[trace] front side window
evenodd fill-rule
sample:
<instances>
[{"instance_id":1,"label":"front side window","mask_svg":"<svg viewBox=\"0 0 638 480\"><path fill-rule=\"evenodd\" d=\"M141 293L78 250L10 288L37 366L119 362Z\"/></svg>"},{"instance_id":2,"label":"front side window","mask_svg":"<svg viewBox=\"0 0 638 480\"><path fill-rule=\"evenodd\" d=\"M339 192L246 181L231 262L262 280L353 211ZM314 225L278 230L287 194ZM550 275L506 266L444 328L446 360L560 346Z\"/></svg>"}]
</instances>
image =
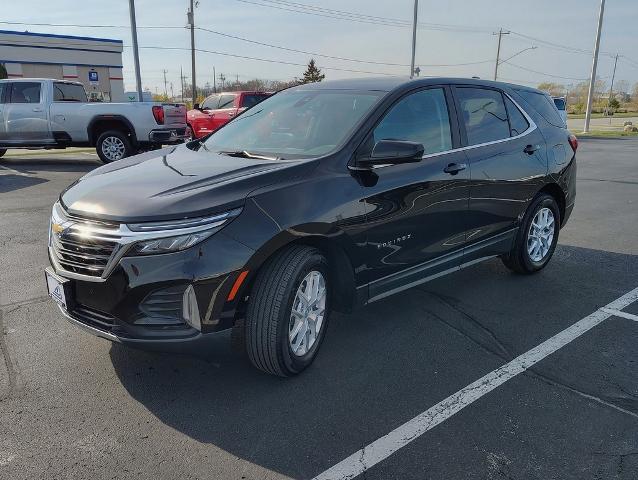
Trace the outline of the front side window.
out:
<instances>
[{"instance_id":1,"label":"front side window","mask_svg":"<svg viewBox=\"0 0 638 480\"><path fill-rule=\"evenodd\" d=\"M373 134L373 145L380 140L401 140L417 142L423 145L426 155L452 149L452 143L449 116L444 91L439 88L433 88L410 94L398 101L375 128Z\"/></svg>"},{"instance_id":2,"label":"front side window","mask_svg":"<svg viewBox=\"0 0 638 480\"><path fill-rule=\"evenodd\" d=\"M54 97L54 101L59 102L87 102L87 96L83 86L82 85L60 82L55 82L53 85Z\"/></svg>"},{"instance_id":3,"label":"front side window","mask_svg":"<svg viewBox=\"0 0 638 480\"><path fill-rule=\"evenodd\" d=\"M40 83L32 82L16 82L12 84L10 103L40 103L40 92L41 88Z\"/></svg>"},{"instance_id":4,"label":"front side window","mask_svg":"<svg viewBox=\"0 0 638 480\"><path fill-rule=\"evenodd\" d=\"M202 104L200 108L203 110L214 110L218 108L219 100L219 95L213 95L208 97L207 97Z\"/></svg>"},{"instance_id":5,"label":"front side window","mask_svg":"<svg viewBox=\"0 0 638 480\"><path fill-rule=\"evenodd\" d=\"M510 129L505 106L501 93L495 90L479 88L460 87L456 90L459 98L461 118L466 130L468 145L474 145L510 138Z\"/></svg>"},{"instance_id":6,"label":"front side window","mask_svg":"<svg viewBox=\"0 0 638 480\"><path fill-rule=\"evenodd\" d=\"M344 142L363 118L379 100L385 92L342 90L308 90L300 87L279 93L270 97L231 121L208 138L204 144L205 149L211 151L244 151L283 159L310 158L325 155L334 150Z\"/></svg>"},{"instance_id":7,"label":"front side window","mask_svg":"<svg viewBox=\"0 0 638 480\"><path fill-rule=\"evenodd\" d=\"M505 101L510 122L510 128L511 136L516 136L521 134L527 130L530 126L527 120L520 110L516 106L508 97L505 97Z\"/></svg>"},{"instance_id":8,"label":"front side window","mask_svg":"<svg viewBox=\"0 0 638 480\"><path fill-rule=\"evenodd\" d=\"M219 107L217 108L221 109L228 108L232 108L234 102L235 96L236 95L222 95L220 98Z\"/></svg>"}]
</instances>

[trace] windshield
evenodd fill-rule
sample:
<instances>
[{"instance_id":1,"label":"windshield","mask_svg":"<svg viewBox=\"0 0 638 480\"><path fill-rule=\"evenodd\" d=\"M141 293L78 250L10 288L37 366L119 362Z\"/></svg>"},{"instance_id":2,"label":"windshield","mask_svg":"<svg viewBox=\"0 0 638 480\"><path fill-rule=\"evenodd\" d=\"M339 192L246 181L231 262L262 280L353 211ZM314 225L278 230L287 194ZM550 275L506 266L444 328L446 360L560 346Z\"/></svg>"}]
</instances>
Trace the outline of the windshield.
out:
<instances>
[{"instance_id":1,"label":"windshield","mask_svg":"<svg viewBox=\"0 0 638 480\"><path fill-rule=\"evenodd\" d=\"M332 151L342 144L363 117L382 96L384 92L320 90L315 91L289 90L270 97L238 117L216 132L204 142L204 147L208 150L219 152L247 152L285 159L322 156Z\"/></svg>"}]
</instances>

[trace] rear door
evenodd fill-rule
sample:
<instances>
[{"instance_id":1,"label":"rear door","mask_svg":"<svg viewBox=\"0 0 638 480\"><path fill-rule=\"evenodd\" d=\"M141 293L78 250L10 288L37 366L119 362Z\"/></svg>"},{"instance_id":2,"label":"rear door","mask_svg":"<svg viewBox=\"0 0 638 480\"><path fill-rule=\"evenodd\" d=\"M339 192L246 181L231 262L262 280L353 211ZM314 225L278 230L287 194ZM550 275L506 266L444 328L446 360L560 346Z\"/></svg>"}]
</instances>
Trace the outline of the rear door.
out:
<instances>
[{"instance_id":1,"label":"rear door","mask_svg":"<svg viewBox=\"0 0 638 480\"><path fill-rule=\"evenodd\" d=\"M547 162L545 141L532 119L506 94L495 88L470 86L456 86L454 90L461 127L464 149L471 172L467 241L463 259L464 263L483 257L500 254L509 251L519 222L530 200L542 186L547 172Z\"/></svg>"},{"instance_id":2,"label":"rear door","mask_svg":"<svg viewBox=\"0 0 638 480\"><path fill-rule=\"evenodd\" d=\"M420 282L443 271L459 267L463 251L469 191L469 174L464 151L457 148L459 141L454 109L448 87L432 87L409 93L397 101L388 111L359 150L357 156L367 156L377 141L385 139L414 141L424 145L425 154L420 162L386 166L361 172L366 211L366 223L367 235L366 250L367 266L361 273L369 285L369 298L373 300Z\"/></svg>"},{"instance_id":3,"label":"rear door","mask_svg":"<svg viewBox=\"0 0 638 480\"><path fill-rule=\"evenodd\" d=\"M4 112L6 135L8 143L25 144L39 144L52 143L52 136L50 130L48 118L48 112L46 107L44 85L40 82L19 81L21 82L12 82L9 91L9 100L3 107Z\"/></svg>"}]
</instances>

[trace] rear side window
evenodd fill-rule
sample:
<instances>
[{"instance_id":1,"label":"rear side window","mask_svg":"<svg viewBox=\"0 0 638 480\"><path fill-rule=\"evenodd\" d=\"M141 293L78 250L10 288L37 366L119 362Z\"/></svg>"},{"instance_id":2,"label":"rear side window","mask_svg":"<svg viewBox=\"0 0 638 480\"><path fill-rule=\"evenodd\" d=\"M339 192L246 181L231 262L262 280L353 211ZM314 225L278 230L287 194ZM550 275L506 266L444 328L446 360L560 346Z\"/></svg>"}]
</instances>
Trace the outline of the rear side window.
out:
<instances>
[{"instance_id":1,"label":"rear side window","mask_svg":"<svg viewBox=\"0 0 638 480\"><path fill-rule=\"evenodd\" d=\"M219 95L212 95L205 99L200 108L203 110L205 109L209 110L213 110L218 108L219 100Z\"/></svg>"},{"instance_id":2,"label":"rear side window","mask_svg":"<svg viewBox=\"0 0 638 480\"><path fill-rule=\"evenodd\" d=\"M6 83L0 83L0 103L4 103L5 102L4 95L5 91L9 89L8 88L10 84Z\"/></svg>"},{"instance_id":3,"label":"rear side window","mask_svg":"<svg viewBox=\"0 0 638 480\"><path fill-rule=\"evenodd\" d=\"M519 135L525 132L529 127L529 123L523 114L513 102L505 95L505 100L507 111L509 117L510 123L510 135L515 136Z\"/></svg>"},{"instance_id":4,"label":"rear side window","mask_svg":"<svg viewBox=\"0 0 638 480\"><path fill-rule=\"evenodd\" d=\"M451 149L452 143L449 116L444 91L439 88L424 90L410 94L398 101L391 109L377 126L373 133L375 143L381 140L403 140L417 142L423 144L426 155Z\"/></svg>"},{"instance_id":5,"label":"rear side window","mask_svg":"<svg viewBox=\"0 0 638 480\"><path fill-rule=\"evenodd\" d=\"M32 82L16 82L12 84L10 99L10 103L40 103L40 94L41 88L40 83Z\"/></svg>"},{"instance_id":6,"label":"rear side window","mask_svg":"<svg viewBox=\"0 0 638 480\"><path fill-rule=\"evenodd\" d=\"M565 127L564 123L560 116L555 104L549 96L543 93L516 89L516 92L538 112L546 121L555 126L560 127Z\"/></svg>"},{"instance_id":7,"label":"rear side window","mask_svg":"<svg viewBox=\"0 0 638 480\"><path fill-rule=\"evenodd\" d=\"M510 129L503 97L499 91L479 88L460 87L456 89L458 95L461 111L461 115L467 135L468 145L475 145L503 139L510 137Z\"/></svg>"},{"instance_id":8,"label":"rear side window","mask_svg":"<svg viewBox=\"0 0 638 480\"><path fill-rule=\"evenodd\" d=\"M255 105L267 98L268 98L268 95L262 94L247 94L242 96L242 103L241 107L246 108L250 108Z\"/></svg>"},{"instance_id":9,"label":"rear side window","mask_svg":"<svg viewBox=\"0 0 638 480\"><path fill-rule=\"evenodd\" d=\"M566 108L566 104L565 99L561 98L554 98L553 100L555 105L559 111L564 111Z\"/></svg>"},{"instance_id":10,"label":"rear side window","mask_svg":"<svg viewBox=\"0 0 638 480\"><path fill-rule=\"evenodd\" d=\"M54 101L59 102L65 101L68 102L87 102L87 98L86 93L82 85L59 82L53 83Z\"/></svg>"},{"instance_id":11,"label":"rear side window","mask_svg":"<svg viewBox=\"0 0 638 480\"><path fill-rule=\"evenodd\" d=\"M218 109L231 108L232 108L234 102L235 96L236 95L221 95Z\"/></svg>"}]
</instances>

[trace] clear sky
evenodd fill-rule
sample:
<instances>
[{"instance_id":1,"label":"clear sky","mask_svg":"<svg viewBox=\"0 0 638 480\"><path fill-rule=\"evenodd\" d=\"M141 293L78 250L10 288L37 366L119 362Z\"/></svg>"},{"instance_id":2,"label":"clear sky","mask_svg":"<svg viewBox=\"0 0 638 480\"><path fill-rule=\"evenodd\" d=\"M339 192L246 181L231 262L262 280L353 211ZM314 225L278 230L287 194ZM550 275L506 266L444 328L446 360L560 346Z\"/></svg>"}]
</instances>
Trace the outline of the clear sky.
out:
<instances>
[{"instance_id":1,"label":"clear sky","mask_svg":"<svg viewBox=\"0 0 638 480\"><path fill-rule=\"evenodd\" d=\"M416 61L424 75L493 77L497 38L492 33L502 27L513 32L503 37L501 58L506 58L528 47L539 47L524 52L499 67L499 79L534 85L542 81L553 81L567 85L577 83L590 75L593 48L600 0L419 0L419 21L425 24L418 30ZM376 62L406 64L410 63L411 26L398 24L395 19L411 22L414 0L296 0L320 15L312 15L291 11L302 9L286 0L200 0L196 13L196 25L222 33L298 50ZM19 9L3 9L2 21L8 22L112 25L116 28L31 26L0 24L0 29L118 38L131 46L128 0L97 1L93 0L21 0ZM638 79L638 0L607 0L601 47L598 75L609 83L614 62L609 54L621 53L616 78L634 84ZM197 52L197 84L212 83L213 67L229 79L262 78L285 81L302 74L304 67ZM190 52L185 50L158 50L142 48L140 52L144 87L163 93L163 68L178 95L180 65L190 78ZM195 33L197 48L213 51L300 64L306 64L311 55L262 46L199 30ZM136 0L138 26L185 26L188 0ZM139 28L139 46L189 48L190 36L186 29ZM319 66L379 73L409 74L409 66L382 65L316 57ZM367 22L367 17L356 16L359 21L337 18L333 14L320 9L333 9L389 19L389 25ZM126 89L134 89L133 59L131 48L126 47L124 54L124 75ZM325 69L326 79L350 77L368 74ZM473 62L486 62L471 65L437 66Z\"/></svg>"}]
</instances>

